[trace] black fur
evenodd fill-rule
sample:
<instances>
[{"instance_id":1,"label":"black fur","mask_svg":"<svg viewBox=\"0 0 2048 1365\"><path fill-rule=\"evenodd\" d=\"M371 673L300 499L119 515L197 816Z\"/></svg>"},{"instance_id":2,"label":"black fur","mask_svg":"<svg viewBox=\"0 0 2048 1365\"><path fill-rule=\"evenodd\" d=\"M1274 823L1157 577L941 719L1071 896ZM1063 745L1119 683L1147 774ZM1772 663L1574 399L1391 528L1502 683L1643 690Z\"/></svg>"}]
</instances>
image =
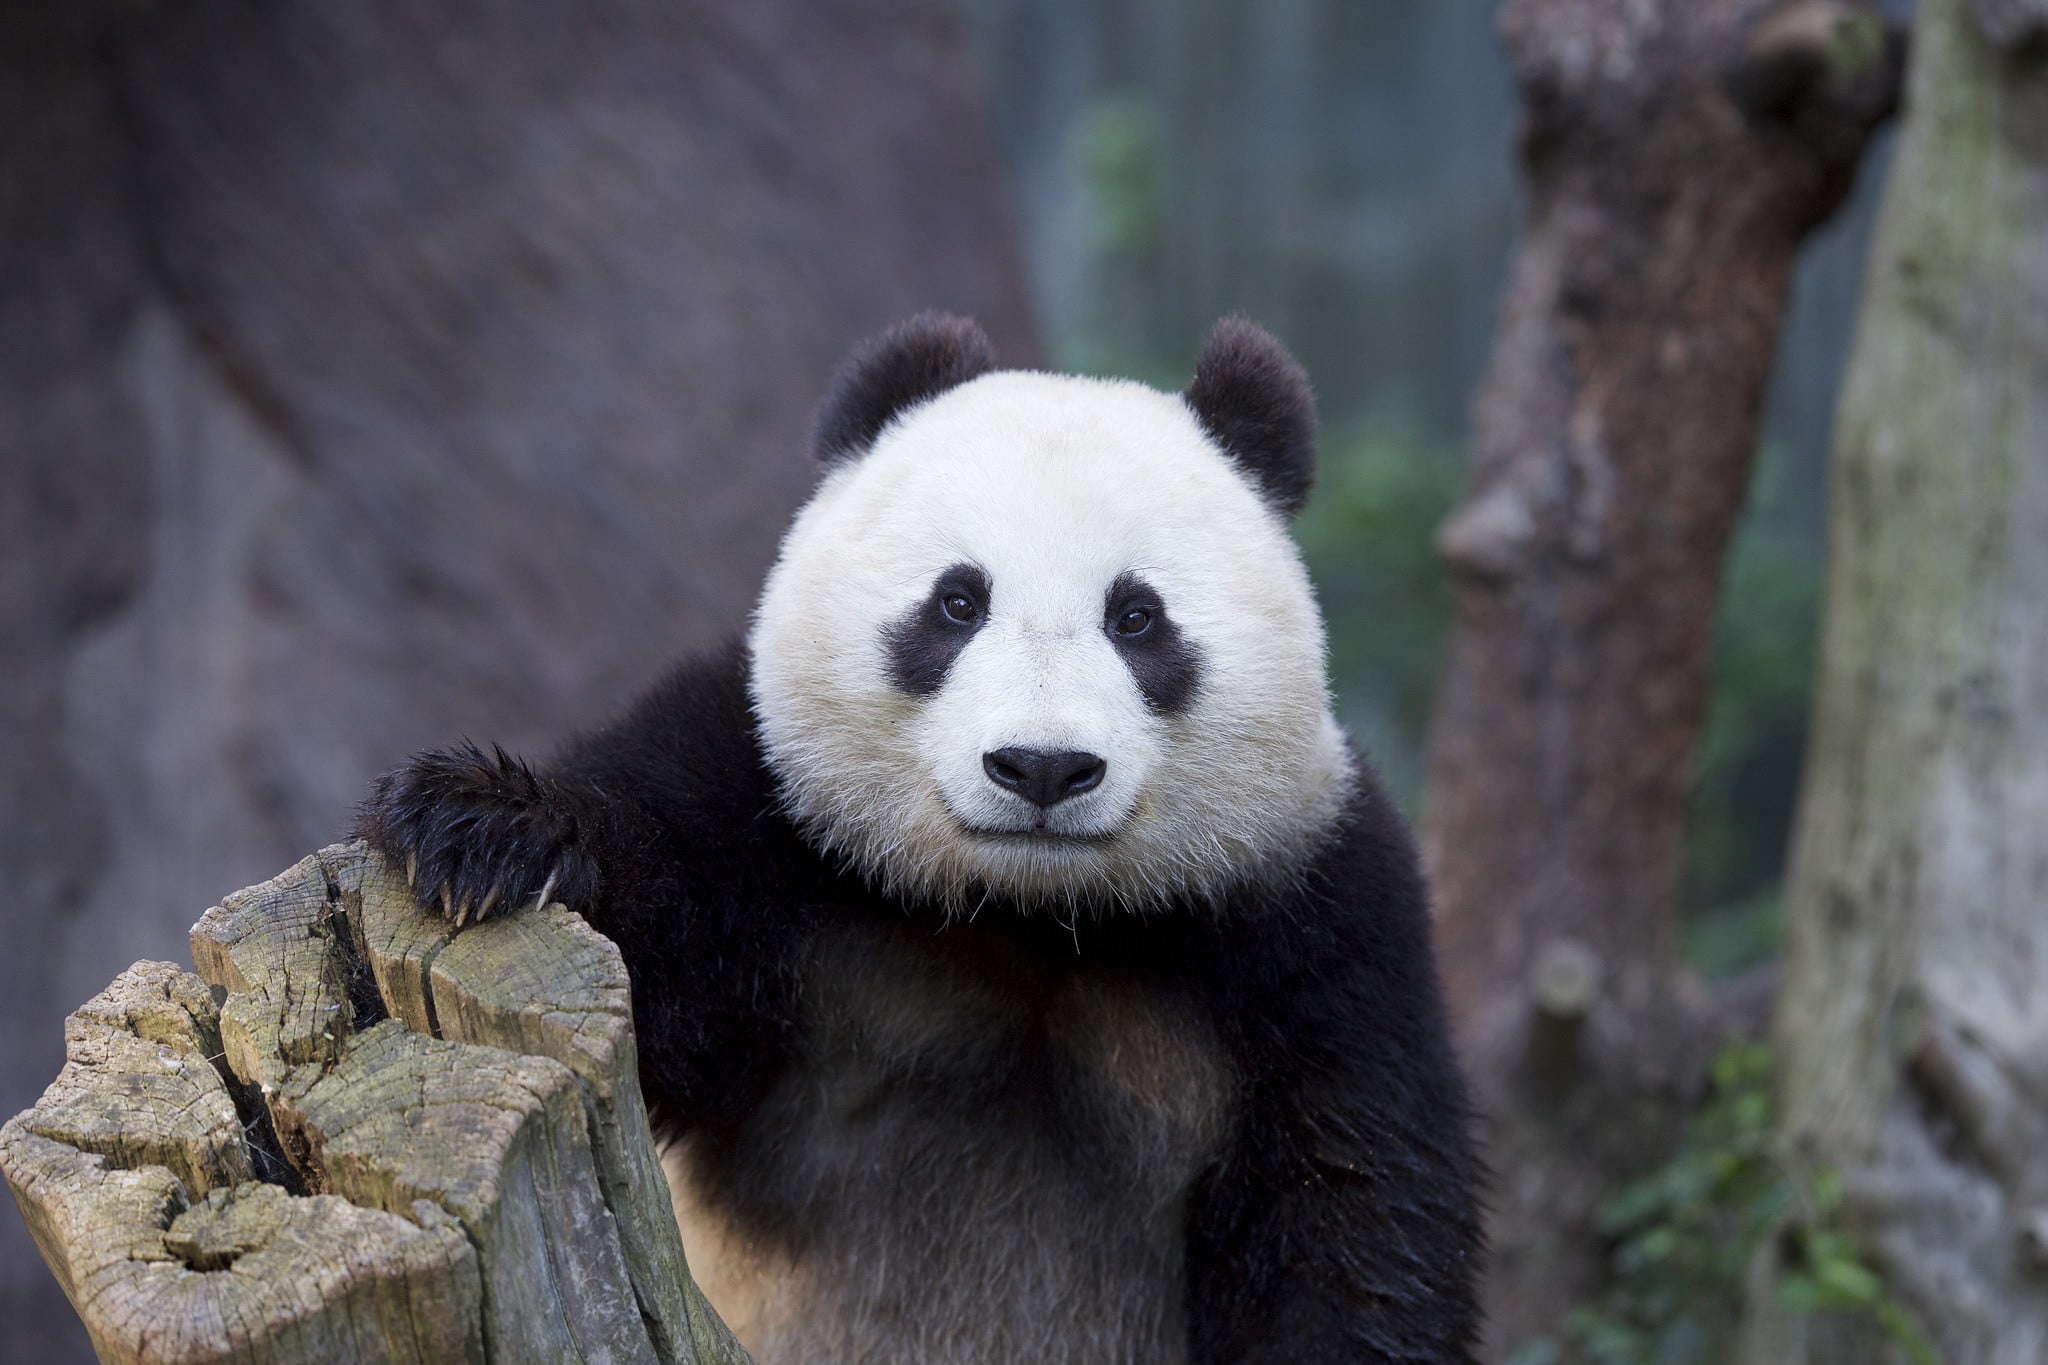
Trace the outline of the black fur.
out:
<instances>
[{"instance_id":1,"label":"black fur","mask_svg":"<svg viewBox=\"0 0 2048 1365\"><path fill-rule=\"evenodd\" d=\"M1126 572L1113 581L1105 599L1105 630L1128 668L1150 708L1169 715L1184 710L1193 700L1202 677L1201 651L1174 624L1159 594L1138 574ZM1143 610L1151 617L1146 629L1134 636L1119 632L1116 626L1125 613L1134 609Z\"/></svg>"},{"instance_id":2,"label":"black fur","mask_svg":"<svg viewBox=\"0 0 2048 1365\"><path fill-rule=\"evenodd\" d=\"M572 905L588 903L596 887L596 871L581 843L571 802L497 745L488 754L467 741L451 750L422 753L406 767L381 776L360 811L359 833L381 849L405 851L394 859L422 903L434 903L459 922L532 901L543 893ZM491 848L489 864L464 855L464 849Z\"/></svg>"},{"instance_id":3,"label":"black fur","mask_svg":"<svg viewBox=\"0 0 2048 1365\"><path fill-rule=\"evenodd\" d=\"M988 617L991 586L985 573L976 566L962 563L952 566L939 575L930 594L915 605L887 631L885 642L889 675L896 688L912 695L927 696L938 691L956 658ZM975 609L972 622L955 621L945 611L947 597L957 594L967 599Z\"/></svg>"},{"instance_id":4,"label":"black fur","mask_svg":"<svg viewBox=\"0 0 2048 1365\"><path fill-rule=\"evenodd\" d=\"M1191 1365L1384 1361L1469 1362L1475 1342L1479 1236L1463 1086L1447 1043L1416 856L1398 814L1368 777L1295 886L1246 889L1224 903L1082 919L1070 925L991 900L969 920L887 898L808 847L780 813L747 706L744 653L736 647L676 671L614 725L580 740L537 776L504 755L426 754L376 786L359 828L397 866L416 864L426 897L498 909L533 895L552 871L558 893L617 943L631 971L644 1088L660 1133L687 1137L711 1202L758 1244L813 1269L858 1264L868 1318L911 1330L976 1332L1001 1347L1010 1321L1062 1336L1003 1358L1082 1362L1186 1357ZM1022 1266L1047 1270L1063 1297L1053 1315ZM1135 1065L1131 1020L1167 1061ZM1171 1285L1170 1302L1142 1302L1148 1285Z\"/></svg>"},{"instance_id":5,"label":"black fur","mask_svg":"<svg viewBox=\"0 0 2048 1365\"><path fill-rule=\"evenodd\" d=\"M1292 519L1306 503L1316 474L1314 401L1306 373L1279 341L1241 316L1220 321L1208 336L1184 398L1209 436L1252 478L1265 500L1285 517Z\"/></svg>"},{"instance_id":6,"label":"black fur","mask_svg":"<svg viewBox=\"0 0 2048 1365\"><path fill-rule=\"evenodd\" d=\"M819 461L828 465L864 454L887 425L903 412L995 368L994 348L981 328L973 320L929 311L898 324L862 345L839 370L817 415L813 429L812 452Z\"/></svg>"}]
</instances>

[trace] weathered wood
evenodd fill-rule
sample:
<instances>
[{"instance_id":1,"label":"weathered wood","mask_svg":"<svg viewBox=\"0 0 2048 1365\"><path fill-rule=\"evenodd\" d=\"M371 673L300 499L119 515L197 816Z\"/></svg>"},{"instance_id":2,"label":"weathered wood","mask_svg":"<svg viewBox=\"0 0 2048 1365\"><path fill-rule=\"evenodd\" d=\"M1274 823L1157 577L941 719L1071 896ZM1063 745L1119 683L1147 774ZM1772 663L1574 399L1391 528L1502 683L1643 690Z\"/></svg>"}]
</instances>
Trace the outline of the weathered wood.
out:
<instances>
[{"instance_id":1,"label":"weathered wood","mask_svg":"<svg viewBox=\"0 0 2048 1365\"><path fill-rule=\"evenodd\" d=\"M119 1168L11 1124L0 1130L0 1158L33 1235L81 1315L101 1359L110 1362L214 1362L450 1361L482 1359L476 1253L452 1217L424 1200L403 1216L364 1209L335 1196L293 1197L280 1187L257 1182L219 1188L194 1205L176 1176L164 1167Z\"/></svg>"},{"instance_id":2,"label":"weathered wood","mask_svg":"<svg viewBox=\"0 0 2048 1365\"><path fill-rule=\"evenodd\" d=\"M310 856L277 878L229 896L192 927L191 942L195 966L206 983L227 993L218 1015L225 1060L233 1075L267 1095L284 1080L292 1067L303 1064L331 1065L343 1055L354 1028L354 1012L349 1008L347 940L336 935L325 872L317 856Z\"/></svg>"},{"instance_id":3,"label":"weathered wood","mask_svg":"<svg viewBox=\"0 0 2048 1365\"><path fill-rule=\"evenodd\" d=\"M204 982L170 964L140 962L66 1020L68 1064L41 1104L27 1116L30 1132L105 1158L117 1169L154 1165L167 1167L196 1199L219 1185L241 1183L254 1175L235 1101L209 1059L221 1052L217 1014Z\"/></svg>"},{"instance_id":4,"label":"weathered wood","mask_svg":"<svg viewBox=\"0 0 2048 1365\"><path fill-rule=\"evenodd\" d=\"M218 1013L204 981L168 963L139 963L72 1016L66 1030L71 1060L39 1105L0 1128L0 1162L33 1237L83 1318L101 1358L112 1361L293 1361L481 1358L476 1252L452 1218L429 1203L387 1214L327 1196L302 1198L253 1177L258 1159L220 1062Z\"/></svg>"},{"instance_id":5,"label":"weathered wood","mask_svg":"<svg viewBox=\"0 0 2048 1365\"><path fill-rule=\"evenodd\" d=\"M68 1065L37 1106L0 1128L0 1164L34 1237L106 1361L537 1360L744 1362L746 1358L690 1282L637 1085L627 975L615 948L562 907L527 908L453 936L443 921L417 912L401 882L359 845L333 847L209 910L192 932L197 975L164 963L139 963L68 1021Z\"/></svg>"}]
</instances>

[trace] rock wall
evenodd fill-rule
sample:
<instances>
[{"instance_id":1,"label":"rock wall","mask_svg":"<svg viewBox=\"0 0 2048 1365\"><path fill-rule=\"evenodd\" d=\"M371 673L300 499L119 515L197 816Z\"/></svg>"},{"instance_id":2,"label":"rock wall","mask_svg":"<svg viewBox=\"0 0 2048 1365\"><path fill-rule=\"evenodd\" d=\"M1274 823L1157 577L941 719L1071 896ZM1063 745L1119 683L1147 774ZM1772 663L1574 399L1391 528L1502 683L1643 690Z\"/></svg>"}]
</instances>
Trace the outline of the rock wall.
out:
<instances>
[{"instance_id":1,"label":"rock wall","mask_svg":"<svg viewBox=\"0 0 2048 1365\"><path fill-rule=\"evenodd\" d=\"M63 1062L63 1015L136 958L180 958L187 926L222 889L250 882L340 833L366 778L416 747L466 734L532 751L605 716L677 654L739 629L781 526L812 481L803 445L812 405L846 347L899 315L932 306L979 314L1008 360L1038 356L1000 180L956 17L942 0L826 5L793 0L557 6L510 3L111 3L14 5L0 21L0 163L35 172L0 176L0 857L13 944L0 961L0 1118L31 1103ZM0 1216L0 1359L82 1357L84 1339L14 1219Z\"/></svg>"}]
</instances>

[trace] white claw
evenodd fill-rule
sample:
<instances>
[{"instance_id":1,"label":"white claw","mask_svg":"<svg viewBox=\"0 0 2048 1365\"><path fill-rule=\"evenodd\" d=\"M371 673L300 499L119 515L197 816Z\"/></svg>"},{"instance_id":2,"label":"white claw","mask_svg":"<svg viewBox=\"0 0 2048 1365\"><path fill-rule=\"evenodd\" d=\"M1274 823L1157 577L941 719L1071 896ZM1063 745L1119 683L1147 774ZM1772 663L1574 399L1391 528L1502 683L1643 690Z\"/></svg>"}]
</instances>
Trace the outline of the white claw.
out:
<instances>
[{"instance_id":1,"label":"white claw","mask_svg":"<svg viewBox=\"0 0 2048 1365\"><path fill-rule=\"evenodd\" d=\"M475 918L479 921L487 917L498 900L501 888L494 886L475 910Z\"/></svg>"},{"instance_id":2,"label":"white claw","mask_svg":"<svg viewBox=\"0 0 2048 1365\"><path fill-rule=\"evenodd\" d=\"M548 903L558 879L558 869L552 869L535 901L535 908L542 908Z\"/></svg>"},{"instance_id":3,"label":"white claw","mask_svg":"<svg viewBox=\"0 0 2048 1365\"><path fill-rule=\"evenodd\" d=\"M405 871L409 889L416 887L418 864L418 854L408 854Z\"/></svg>"}]
</instances>

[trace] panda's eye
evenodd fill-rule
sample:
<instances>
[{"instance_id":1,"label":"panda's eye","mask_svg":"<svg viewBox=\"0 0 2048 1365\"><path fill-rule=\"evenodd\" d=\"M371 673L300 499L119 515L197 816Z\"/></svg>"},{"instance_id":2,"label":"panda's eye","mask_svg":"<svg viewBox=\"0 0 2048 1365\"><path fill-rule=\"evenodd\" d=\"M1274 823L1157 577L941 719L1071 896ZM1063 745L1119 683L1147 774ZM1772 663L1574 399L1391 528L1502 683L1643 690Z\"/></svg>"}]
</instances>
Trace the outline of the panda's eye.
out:
<instances>
[{"instance_id":1,"label":"panda's eye","mask_svg":"<svg viewBox=\"0 0 2048 1365\"><path fill-rule=\"evenodd\" d=\"M972 624L980 617L980 610L977 604L964 593L952 592L943 595L940 600L940 607L947 619L957 624L966 625Z\"/></svg>"},{"instance_id":2,"label":"panda's eye","mask_svg":"<svg viewBox=\"0 0 2048 1365\"><path fill-rule=\"evenodd\" d=\"M1151 609L1141 606L1135 606L1126 610L1116 619L1115 628L1117 634L1126 638L1133 638L1143 635L1153 624L1153 613Z\"/></svg>"}]
</instances>

